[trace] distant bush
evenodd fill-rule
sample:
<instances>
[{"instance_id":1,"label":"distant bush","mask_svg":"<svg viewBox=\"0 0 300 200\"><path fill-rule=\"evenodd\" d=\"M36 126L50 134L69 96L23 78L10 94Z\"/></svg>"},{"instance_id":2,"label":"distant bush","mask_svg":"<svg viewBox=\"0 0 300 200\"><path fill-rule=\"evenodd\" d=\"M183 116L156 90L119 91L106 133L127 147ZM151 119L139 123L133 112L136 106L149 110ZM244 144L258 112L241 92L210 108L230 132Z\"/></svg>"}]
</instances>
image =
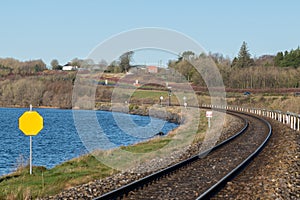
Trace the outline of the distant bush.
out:
<instances>
[{"instance_id":1,"label":"distant bush","mask_svg":"<svg viewBox=\"0 0 300 200\"><path fill-rule=\"evenodd\" d=\"M47 70L46 65L42 60L38 60L24 61L24 62L11 58L6 58L4 59L0 58L0 75L18 74L21 75L30 75L38 73L36 72L41 72L45 70Z\"/></svg>"}]
</instances>

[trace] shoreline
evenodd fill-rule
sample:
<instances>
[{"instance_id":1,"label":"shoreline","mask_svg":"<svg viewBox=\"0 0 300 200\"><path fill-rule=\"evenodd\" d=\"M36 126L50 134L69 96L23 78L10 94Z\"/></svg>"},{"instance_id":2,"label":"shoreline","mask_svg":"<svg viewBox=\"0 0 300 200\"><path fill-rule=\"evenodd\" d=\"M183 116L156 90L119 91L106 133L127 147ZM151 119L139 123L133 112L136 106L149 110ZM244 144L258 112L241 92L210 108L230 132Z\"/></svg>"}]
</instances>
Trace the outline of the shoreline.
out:
<instances>
[{"instance_id":1,"label":"shoreline","mask_svg":"<svg viewBox=\"0 0 300 200\"><path fill-rule=\"evenodd\" d=\"M151 140L156 139L162 136L166 136L175 131L181 125L182 121L181 117L177 114L179 113L174 113L168 112L168 117L167 119L162 117L156 116L149 116L149 109L146 113L144 109L148 109L148 107L140 106L139 109L134 109L133 111L127 112L123 112L119 110L105 109L98 109L93 111L95 111L118 112L131 115L132 115L146 116L153 117L178 125L178 126L171 130L170 130L162 135L158 135L158 133L157 133L152 137L145 140L128 145L124 146L127 147L132 146L151 141ZM68 160L66 160L50 168L45 168L48 170L55 168L55 167L63 164L74 159L89 155L93 155L93 153L91 152L87 152L87 153L79 155ZM13 171L9 173L1 175L0 176L0 180L5 178L6 177L12 175L17 172L18 172L18 168ZM52 107L46 107L41 106L36 108L47 109L53 109L70 110L74 110L72 109L68 109ZM16 106L14 107L0 107L3 108L10 108L14 109L23 108L28 108L26 107L20 107ZM43 166L32 166L34 167L45 167ZM118 149L123 146L118 146L120 147L113 148ZM26 164L26 166L22 166L21 168L25 167L26 168L27 166ZM114 149L108 150L110 151Z\"/></svg>"},{"instance_id":2,"label":"shoreline","mask_svg":"<svg viewBox=\"0 0 300 200\"><path fill-rule=\"evenodd\" d=\"M46 106L42 106L34 107L33 105L33 109L49 109L70 110L84 110L99 111L118 112L127 114L132 115L136 115L153 117L167 121L173 123L180 124L182 120L181 117L183 116L178 115L178 113L167 111L165 112L168 114L165 119L159 115L154 115L156 116L149 115L149 107L151 106L145 105L129 104L129 108L127 111L125 106L120 106L122 104L117 104L115 105L119 105L118 107L114 107L114 111L112 107L113 106L106 105L104 104L92 110L93 109L86 109L77 107L69 108L58 107ZM154 104L156 105L152 105L151 109L155 108L157 112L158 111L162 111L160 110L163 109L163 111L167 110L171 108L181 108L181 106L175 106L167 107L169 106L162 107L159 105ZM17 105L12 106L12 105L8 106L0 106L0 108L19 108L26 109L30 106L26 107ZM133 109L130 109L130 105L133 105Z\"/></svg>"}]
</instances>

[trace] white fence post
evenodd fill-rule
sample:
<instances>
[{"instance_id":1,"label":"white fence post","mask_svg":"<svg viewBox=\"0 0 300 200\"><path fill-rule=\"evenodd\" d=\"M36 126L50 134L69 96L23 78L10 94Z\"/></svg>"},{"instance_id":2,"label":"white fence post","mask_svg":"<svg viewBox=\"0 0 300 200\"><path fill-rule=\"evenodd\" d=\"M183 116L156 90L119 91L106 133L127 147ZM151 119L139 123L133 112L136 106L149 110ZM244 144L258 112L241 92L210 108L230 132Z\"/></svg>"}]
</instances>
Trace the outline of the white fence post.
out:
<instances>
[{"instance_id":1,"label":"white fence post","mask_svg":"<svg viewBox=\"0 0 300 200\"><path fill-rule=\"evenodd\" d=\"M297 117L298 116L294 115L294 129L296 132L297 128Z\"/></svg>"},{"instance_id":2,"label":"white fence post","mask_svg":"<svg viewBox=\"0 0 300 200\"><path fill-rule=\"evenodd\" d=\"M282 119L281 121L282 117L282 113L280 111L278 121L280 121L281 123Z\"/></svg>"},{"instance_id":3,"label":"white fence post","mask_svg":"<svg viewBox=\"0 0 300 200\"><path fill-rule=\"evenodd\" d=\"M298 119L297 122L298 120L297 131L300 131L300 127L299 129L300 123L300 115L298 115Z\"/></svg>"},{"instance_id":4,"label":"white fence post","mask_svg":"<svg viewBox=\"0 0 300 200\"><path fill-rule=\"evenodd\" d=\"M231 106L225 105L227 106L214 105L208 104L210 105L202 104L203 107L208 107L213 108L230 110L235 111L252 113L253 114L270 118L274 120L279 121L283 124L287 124L291 129L298 131L300 131L300 115L298 114L293 113L289 112L284 113L284 112L277 110L273 111L264 109L255 108L251 108L235 106Z\"/></svg>"},{"instance_id":5,"label":"white fence post","mask_svg":"<svg viewBox=\"0 0 300 200\"><path fill-rule=\"evenodd\" d=\"M293 130L296 130L297 120L296 116L294 114L293 116Z\"/></svg>"}]
</instances>

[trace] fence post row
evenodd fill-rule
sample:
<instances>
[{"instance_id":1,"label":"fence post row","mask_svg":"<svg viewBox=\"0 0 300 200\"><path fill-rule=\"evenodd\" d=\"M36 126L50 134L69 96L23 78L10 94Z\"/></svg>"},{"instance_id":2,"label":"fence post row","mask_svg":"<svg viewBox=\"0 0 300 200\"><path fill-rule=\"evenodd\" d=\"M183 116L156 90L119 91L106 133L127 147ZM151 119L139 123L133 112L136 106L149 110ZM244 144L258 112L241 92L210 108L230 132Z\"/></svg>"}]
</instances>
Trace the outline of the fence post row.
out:
<instances>
[{"instance_id":1,"label":"fence post row","mask_svg":"<svg viewBox=\"0 0 300 200\"><path fill-rule=\"evenodd\" d=\"M282 124L286 124L288 126L292 129L298 131L300 131L300 115L298 114L293 113L289 112L284 113L284 112L276 110L273 111L264 109L251 108L234 106L230 106L226 105L227 106L216 105L212 105L202 104L203 107L214 108L227 110L231 110L243 112L246 112L254 114L261 116L267 117L278 121L282 123Z\"/></svg>"}]
</instances>

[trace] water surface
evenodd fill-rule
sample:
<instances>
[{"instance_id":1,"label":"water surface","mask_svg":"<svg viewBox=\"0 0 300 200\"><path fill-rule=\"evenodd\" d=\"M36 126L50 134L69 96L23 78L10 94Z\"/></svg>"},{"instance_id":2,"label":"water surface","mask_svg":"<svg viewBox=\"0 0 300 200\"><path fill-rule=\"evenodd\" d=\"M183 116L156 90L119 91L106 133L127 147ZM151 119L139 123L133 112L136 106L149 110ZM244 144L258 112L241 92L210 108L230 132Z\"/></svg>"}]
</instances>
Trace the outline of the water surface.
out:
<instances>
[{"instance_id":1,"label":"water surface","mask_svg":"<svg viewBox=\"0 0 300 200\"><path fill-rule=\"evenodd\" d=\"M95 148L112 148L123 145L130 145L153 137L157 132L163 122L163 126L160 130L166 133L179 126L159 119L154 120L147 116L129 115L121 113L116 114L104 111L81 111L84 113L92 112L96 114L99 123L102 130L101 136L106 138L102 141L95 137L95 133L91 134L94 129L91 129L91 121L88 116L85 118L83 117L81 122L87 125L86 133L81 131L79 135L74 124L73 110L51 109L33 109L40 113L44 119L44 129L38 135L33 137L33 165L40 166L44 166L50 168L65 161L89 152L80 138L84 137L84 142L86 139L85 133L91 137L91 141L95 143ZM29 161L29 137L24 135L18 128L18 118L29 109L21 108L0 108L0 134L1 138L0 155L0 175L6 174L12 172L22 160ZM149 130L145 132L137 130L131 123L121 123L115 120L116 116L120 117L124 119L130 117L133 122L142 130ZM129 130L134 129L133 132Z\"/></svg>"}]
</instances>

